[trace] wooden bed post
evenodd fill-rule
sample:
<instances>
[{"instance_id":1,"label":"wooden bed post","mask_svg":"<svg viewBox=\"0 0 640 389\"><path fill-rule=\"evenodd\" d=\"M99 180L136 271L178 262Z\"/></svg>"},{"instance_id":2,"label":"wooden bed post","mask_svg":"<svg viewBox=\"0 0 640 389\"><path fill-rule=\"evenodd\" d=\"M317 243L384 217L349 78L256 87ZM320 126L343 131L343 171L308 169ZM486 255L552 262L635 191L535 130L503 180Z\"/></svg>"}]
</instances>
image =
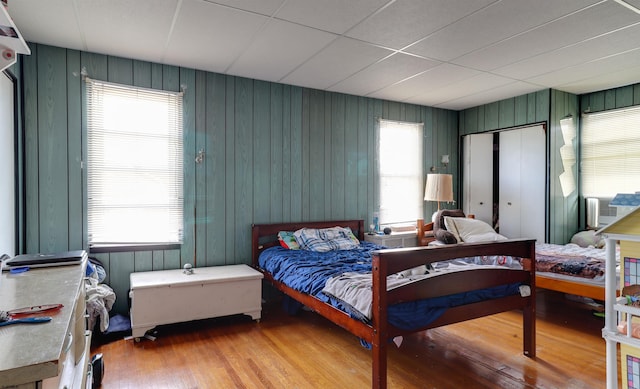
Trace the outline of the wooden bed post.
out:
<instances>
[{"instance_id":1,"label":"wooden bed post","mask_svg":"<svg viewBox=\"0 0 640 389\"><path fill-rule=\"evenodd\" d=\"M525 355L531 358L535 358L536 354L536 302L535 251L535 242L530 245L529 257L523 260L523 267L530 272L531 276L530 285L530 302L527 306L523 308L523 349Z\"/></svg>"},{"instance_id":2,"label":"wooden bed post","mask_svg":"<svg viewBox=\"0 0 640 389\"><path fill-rule=\"evenodd\" d=\"M374 328L372 343L372 388L377 389L387 389L387 342L388 336L387 313L387 294L378 292L387 290L387 271L386 262L381 261L378 253L374 252L372 256L372 298L373 330Z\"/></svg>"}]
</instances>

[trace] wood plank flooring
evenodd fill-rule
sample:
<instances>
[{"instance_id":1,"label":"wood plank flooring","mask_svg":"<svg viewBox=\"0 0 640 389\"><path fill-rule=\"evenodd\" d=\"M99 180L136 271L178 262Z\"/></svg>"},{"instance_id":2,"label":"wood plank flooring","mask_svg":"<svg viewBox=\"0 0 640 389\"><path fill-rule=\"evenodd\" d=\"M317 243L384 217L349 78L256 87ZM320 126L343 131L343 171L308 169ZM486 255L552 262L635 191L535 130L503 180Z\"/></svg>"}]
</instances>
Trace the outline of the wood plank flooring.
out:
<instances>
[{"instance_id":1,"label":"wood plank flooring","mask_svg":"<svg viewBox=\"0 0 640 389\"><path fill-rule=\"evenodd\" d=\"M276 302L264 305L262 321L257 323L244 316L221 318L158 327L156 341L143 340L139 343L122 339L107 341L96 334L92 354L103 353L105 373L102 383L103 389L149 388L368 388L371 384L371 352L360 345L358 339L314 313L305 311L296 316L288 316ZM538 294L537 317L537 357L534 361L522 355L521 316L519 312L509 312L406 336L399 348L391 347L389 355L389 388L605 388L605 343L601 336L603 319L593 316L591 311L565 299L562 294L543 290Z\"/></svg>"}]
</instances>

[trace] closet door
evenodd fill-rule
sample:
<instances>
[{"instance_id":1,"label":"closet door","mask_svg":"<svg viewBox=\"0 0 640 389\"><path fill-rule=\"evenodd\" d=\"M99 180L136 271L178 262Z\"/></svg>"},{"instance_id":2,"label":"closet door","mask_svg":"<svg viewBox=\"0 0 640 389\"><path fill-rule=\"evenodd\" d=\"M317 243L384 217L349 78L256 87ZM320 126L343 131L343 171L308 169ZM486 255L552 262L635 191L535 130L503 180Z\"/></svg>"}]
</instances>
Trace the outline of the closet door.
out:
<instances>
[{"instance_id":1,"label":"closet door","mask_svg":"<svg viewBox=\"0 0 640 389\"><path fill-rule=\"evenodd\" d=\"M510 238L535 238L539 242L545 242L545 156L546 152L545 141L545 135L543 125L528 128L501 132L499 136L499 230L501 234Z\"/></svg>"},{"instance_id":2,"label":"closet door","mask_svg":"<svg viewBox=\"0 0 640 389\"><path fill-rule=\"evenodd\" d=\"M491 133L475 134L464 136L463 141L463 201L462 208L466 215L472 214L478 219L492 225L493 221L493 139L494 135Z\"/></svg>"}]
</instances>

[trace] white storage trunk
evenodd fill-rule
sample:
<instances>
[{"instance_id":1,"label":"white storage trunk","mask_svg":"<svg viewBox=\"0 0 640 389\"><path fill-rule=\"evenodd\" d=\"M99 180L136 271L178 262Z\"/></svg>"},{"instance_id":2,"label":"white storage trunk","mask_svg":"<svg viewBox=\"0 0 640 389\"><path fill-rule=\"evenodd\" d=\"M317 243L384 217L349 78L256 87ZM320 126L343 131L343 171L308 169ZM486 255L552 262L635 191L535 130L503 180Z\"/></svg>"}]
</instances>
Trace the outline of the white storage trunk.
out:
<instances>
[{"instance_id":1,"label":"white storage trunk","mask_svg":"<svg viewBox=\"0 0 640 389\"><path fill-rule=\"evenodd\" d=\"M262 273L246 265L228 265L211 267L193 268L193 274L185 274L182 269L130 273L131 318L132 336L137 339L144 336L147 331L159 325L238 314L245 314L257 321L261 316L261 288Z\"/></svg>"}]
</instances>

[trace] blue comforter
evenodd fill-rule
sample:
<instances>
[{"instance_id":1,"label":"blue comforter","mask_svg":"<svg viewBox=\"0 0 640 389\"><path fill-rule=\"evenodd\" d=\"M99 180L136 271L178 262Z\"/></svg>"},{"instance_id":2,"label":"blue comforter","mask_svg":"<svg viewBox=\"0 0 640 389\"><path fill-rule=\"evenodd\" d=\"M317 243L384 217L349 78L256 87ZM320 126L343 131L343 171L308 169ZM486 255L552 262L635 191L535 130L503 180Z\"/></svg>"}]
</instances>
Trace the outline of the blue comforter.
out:
<instances>
[{"instance_id":1,"label":"blue comforter","mask_svg":"<svg viewBox=\"0 0 640 389\"><path fill-rule=\"evenodd\" d=\"M346 272L371 272L371 251L385 248L369 242L362 242L357 249L325 252L316 252L305 250L291 250L280 247L272 247L264 251L259 258L259 264L261 268L271 273L275 280L279 281L296 290L311 295L340 309L361 320L366 320L347 304L323 293L322 289L329 278L340 275ZM470 303L519 293L519 284L508 285L428 299L393 305L388 308L388 319L391 324L401 329L408 330L415 330L425 326L443 314L447 308Z\"/></svg>"}]
</instances>

